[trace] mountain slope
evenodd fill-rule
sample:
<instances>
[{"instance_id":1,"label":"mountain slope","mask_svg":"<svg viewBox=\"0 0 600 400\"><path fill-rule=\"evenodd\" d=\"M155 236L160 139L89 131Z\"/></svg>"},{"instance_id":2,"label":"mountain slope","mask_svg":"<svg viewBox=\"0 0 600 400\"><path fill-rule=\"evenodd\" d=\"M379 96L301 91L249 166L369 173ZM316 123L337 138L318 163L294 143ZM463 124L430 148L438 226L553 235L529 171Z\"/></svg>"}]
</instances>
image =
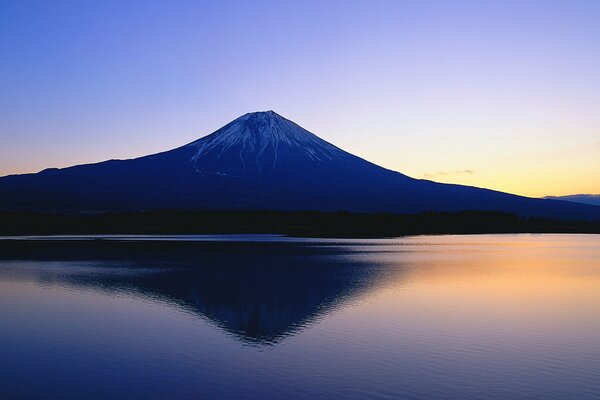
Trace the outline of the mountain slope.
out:
<instances>
[{"instance_id":1,"label":"mountain slope","mask_svg":"<svg viewBox=\"0 0 600 400\"><path fill-rule=\"evenodd\" d=\"M560 201L532 199L484 189L419 180L385 169L342 150L273 112L269 111L246 114L207 136L177 149L131 160L116 160L61 169L45 170L37 174L17 175L0 178L0 209L52 210L57 211L107 211L168 209L242 209L350 211L412 213L427 211L490 210L513 212L526 216L595 220L600 218L600 208Z\"/></svg>"},{"instance_id":2,"label":"mountain slope","mask_svg":"<svg viewBox=\"0 0 600 400\"><path fill-rule=\"evenodd\" d=\"M554 196L547 196L543 198L548 199L567 201L578 203L591 205L600 206L600 194L593 195L595 194L575 194L577 195Z\"/></svg>"}]
</instances>

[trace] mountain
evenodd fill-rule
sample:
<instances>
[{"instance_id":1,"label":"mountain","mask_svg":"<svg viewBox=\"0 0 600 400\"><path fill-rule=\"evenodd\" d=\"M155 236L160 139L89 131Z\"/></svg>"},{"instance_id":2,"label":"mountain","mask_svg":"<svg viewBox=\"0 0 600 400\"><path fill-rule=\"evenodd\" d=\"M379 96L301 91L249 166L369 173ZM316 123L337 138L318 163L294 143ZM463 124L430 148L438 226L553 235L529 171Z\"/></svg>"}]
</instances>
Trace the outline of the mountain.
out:
<instances>
[{"instance_id":1,"label":"mountain","mask_svg":"<svg viewBox=\"0 0 600 400\"><path fill-rule=\"evenodd\" d=\"M400 173L383 168L340 149L272 111L245 114L211 134L184 146L169 151L129 160L115 160L60 169L48 169L36 174L14 175L0 178L0 209L10 210L63 211L89 212L163 209L239 209L262 210L305 210L410 213L430 211L490 210L517 213L522 216L590 220L600 220L600 207L546 199L534 199L478 188L414 179Z\"/></svg>"},{"instance_id":2,"label":"mountain","mask_svg":"<svg viewBox=\"0 0 600 400\"><path fill-rule=\"evenodd\" d=\"M560 200L573 202L577 203L593 205L600 206L600 194L575 194L577 195L553 196L547 196L543 198L545 199Z\"/></svg>"}]
</instances>

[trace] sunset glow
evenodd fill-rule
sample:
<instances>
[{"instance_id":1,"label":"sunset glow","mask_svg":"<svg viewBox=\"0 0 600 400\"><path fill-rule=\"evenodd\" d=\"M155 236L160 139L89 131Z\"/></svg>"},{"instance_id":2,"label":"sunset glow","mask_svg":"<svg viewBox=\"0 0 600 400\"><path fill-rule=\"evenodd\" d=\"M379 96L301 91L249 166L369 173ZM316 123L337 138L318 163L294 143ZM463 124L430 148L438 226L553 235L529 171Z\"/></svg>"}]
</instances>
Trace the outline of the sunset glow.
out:
<instances>
[{"instance_id":1,"label":"sunset glow","mask_svg":"<svg viewBox=\"0 0 600 400\"><path fill-rule=\"evenodd\" d=\"M410 2L303 2L283 5L279 2L214 2L140 3L73 1L56 3L3 2L0 6L0 51L3 59L0 77L0 176L117 158L130 158L167 150L206 135L246 112L273 109L330 142L375 163L413 177L489 188L529 196L600 193L600 46L599 1Z\"/></svg>"}]
</instances>

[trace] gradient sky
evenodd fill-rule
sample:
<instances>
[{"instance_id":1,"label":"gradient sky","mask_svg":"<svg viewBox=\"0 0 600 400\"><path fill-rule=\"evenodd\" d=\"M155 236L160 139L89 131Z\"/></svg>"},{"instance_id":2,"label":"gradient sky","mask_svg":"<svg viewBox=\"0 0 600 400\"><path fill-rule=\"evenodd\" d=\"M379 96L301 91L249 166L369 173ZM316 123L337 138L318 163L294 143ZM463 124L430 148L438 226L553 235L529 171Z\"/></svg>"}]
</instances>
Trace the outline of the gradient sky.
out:
<instances>
[{"instance_id":1,"label":"gradient sky","mask_svg":"<svg viewBox=\"0 0 600 400\"><path fill-rule=\"evenodd\" d=\"M0 0L0 176L115 158L130 158L177 147L207 134L246 112L271 109L344 149L386 167L416 177L485 187L531 196L600 192L600 1L293 1L54 1Z\"/></svg>"}]
</instances>

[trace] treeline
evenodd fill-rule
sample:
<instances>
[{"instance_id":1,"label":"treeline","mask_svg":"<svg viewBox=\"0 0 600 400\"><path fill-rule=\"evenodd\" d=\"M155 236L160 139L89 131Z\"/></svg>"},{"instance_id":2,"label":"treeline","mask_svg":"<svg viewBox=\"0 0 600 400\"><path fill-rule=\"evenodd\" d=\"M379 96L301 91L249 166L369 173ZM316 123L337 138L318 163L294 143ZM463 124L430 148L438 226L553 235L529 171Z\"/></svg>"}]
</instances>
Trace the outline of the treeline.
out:
<instances>
[{"instance_id":1,"label":"treeline","mask_svg":"<svg viewBox=\"0 0 600 400\"><path fill-rule=\"evenodd\" d=\"M89 234L212 234L235 233L273 233L300 236L361 237L380 237L419 234L486 233L600 233L600 221L596 223L545 219L519 218L516 214L480 211L448 212L431 212L413 215L355 213L345 212L295 212L273 211L197 211L164 210L160 211L92 214L73 214L18 212L0 212L0 235Z\"/></svg>"}]
</instances>

